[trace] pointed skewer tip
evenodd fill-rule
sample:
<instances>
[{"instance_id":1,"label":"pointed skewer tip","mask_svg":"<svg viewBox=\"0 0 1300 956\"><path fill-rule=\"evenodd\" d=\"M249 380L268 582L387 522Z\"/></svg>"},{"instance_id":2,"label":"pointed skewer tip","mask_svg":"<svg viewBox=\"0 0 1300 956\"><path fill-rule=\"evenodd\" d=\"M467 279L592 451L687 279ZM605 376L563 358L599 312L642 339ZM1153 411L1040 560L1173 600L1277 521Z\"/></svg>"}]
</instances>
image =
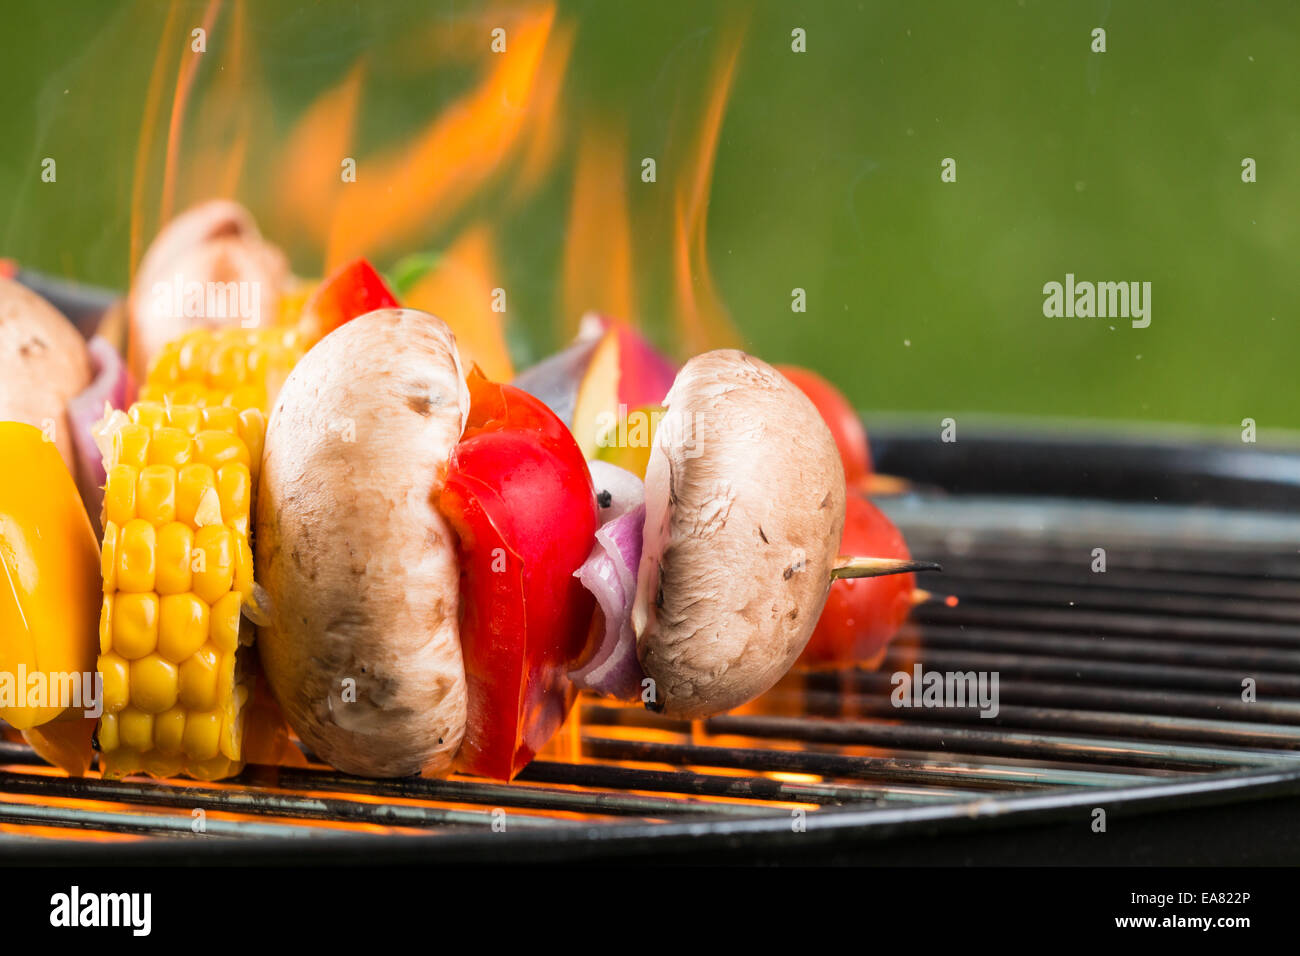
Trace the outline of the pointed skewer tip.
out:
<instances>
[{"instance_id":1,"label":"pointed skewer tip","mask_svg":"<svg viewBox=\"0 0 1300 956\"><path fill-rule=\"evenodd\" d=\"M841 556L831 570L832 579L864 578L906 573L943 570L936 562L854 556Z\"/></svg>"}]
</instances>

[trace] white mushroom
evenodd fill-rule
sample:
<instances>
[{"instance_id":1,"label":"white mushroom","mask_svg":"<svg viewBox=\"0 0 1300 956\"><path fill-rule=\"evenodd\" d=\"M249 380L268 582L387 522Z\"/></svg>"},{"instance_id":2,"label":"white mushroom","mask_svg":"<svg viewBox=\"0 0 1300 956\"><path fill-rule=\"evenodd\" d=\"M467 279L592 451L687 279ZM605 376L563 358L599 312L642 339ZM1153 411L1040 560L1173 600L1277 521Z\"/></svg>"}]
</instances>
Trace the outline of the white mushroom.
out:
<instances>
[{"instance_id":1,"label":"white mushroom","mask_svg":"<svg viewBox=\"0 0 1300 956\"><path fill-rule=\"evenodd\" d=\"M210 200L187 210L169 222L150 245L133 280L128 304L130 320L130 367L137 381L143 382L154 357L164 345L194 327L253 324L253 316L243 317L231 302L231 292L238 296L242 282L246 304L256 305L258 325L272 324L278 311L280 294L290 276L287 261L279 249L263 239L252 216L243 206L228 200ZM201 302L189 295L195 289L200 291ZM181 308L175 307L178 284ZM209 311L209 294L214 308Z\"/></svg>"},{"instance_id":2,"label":"white mushroom","mask_svg":"<svg viewBox=\"0 0 1300 956\"><path fill-rule=\"evenodd\" d=\"M466 685L458 631L459 571L454 533L434 504L452 450L462 434L469 398L452 333L442 321L419 311L391 309L371 313L341 326L313 348L288 377L269 422L257 501L256 568L270 601L270 624L259 633L260 654L272 687L291 726L319 756L342 771L371 776L446 773L461 741L466 719Z\"/></svg>"},{"instance_id":3,"label":"white mushroom","mask_svg":"<svg viewBox=\"0 0 1300 956\"><path fill-rule=\"evenodd\" d=\"M844 523L845 478L834 440L812 402L767 363L735 350L721 350L697 356L684 365L665 401L667 411L655 434L646 476L647 515L633 622L642 669L655 682L653 707L675 717L705 717L739 706L769 689L792 665L808 641L827 597Z\"/></svg>"}]
</instances>

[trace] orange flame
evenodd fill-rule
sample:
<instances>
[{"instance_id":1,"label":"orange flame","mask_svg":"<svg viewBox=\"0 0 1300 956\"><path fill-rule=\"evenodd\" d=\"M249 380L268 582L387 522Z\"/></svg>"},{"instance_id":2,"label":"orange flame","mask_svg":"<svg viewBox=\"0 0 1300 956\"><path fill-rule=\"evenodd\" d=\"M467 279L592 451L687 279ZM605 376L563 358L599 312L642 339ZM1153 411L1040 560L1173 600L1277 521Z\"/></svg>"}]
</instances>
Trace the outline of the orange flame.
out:
<instances>
[{"instance_id":1,"label":"orange flame","mask_svg":"<svg viewBox=\"0 0 1300 956\"><path fill-rule=\"evenodd\" d=\"M675 196L674 219L674 260L680 334L684 345L692 352L739 344L739 336L717 291L709 268L707 250L707 209L718 142L736 68L742 34L737 30L723 47L716 66L701 130L695 148L694 175L678 185Z\"/></svg>"},{"instance_id":2,"label":"orange flame","mask_svg":"<svg viewBox=\"0 0 1300 956\"><path fill-rule=\"evenodd\" d=\"M555 9L551 7L526 15L508 33L506 52L490 54L499 61L478 88L440 115L411 143L358 162L357 182L342 184L337 211L331 224L326 253L326 272L351 258L393 248L424 235L449 219L503 164L519 143L554 21Z\"/></svg>"},{"instance_id":3,"label":"orange flame","mask_svg":"<svg viewBox=\"0 0 1300 956\"><path fill-rule=\"evenodd\" d=\"M328 235L340 184L340 171L336 164L322 159L346 156L352 139L365 71L365 59L356 64L337 85L318 98L296 122L276 163L276 181L282 185L275 213L276 225L285 233L295 230L322 237Z\"/></svg>"},{"instance_id":4,"label":"orange flame","mask_svg":"<svg viewBox=\"0 0 1300 956\"><path fill-rule=\"evenodd\" d=\"M133 273L149 236L181 207L202 199L235 195L245 166L254 118L262 113L257 109L259 88L248 80L250 56L246 36L248 21L245 0L234 0L221 41L214 44L213 32L222 17L223 0L208 0L200 25L212 48L201 53L192 49L193 32L189 23L177 16L180 6L170 6L146 94L133 178L130 231L130 268ZM211 79L202 95L194 99L201 67ZM164 89L174 63L175 81L170 103L165 102ZM156 133L166 127L160 160L154 149ZM156 201L155 218L149 218L149 203ZM157 190L149 189L162 177Z\"/></svg>"},{"instance_id":5,"label":"orange flame","mask_svg":"<svg viewBox=\"0 0 1300 956\"><path fill-rule=\"evenodd\" d=\"M563 127L559 119L562 92L566 69L574 43L574 30L569 24L555 24L549 44L547 56L541 67L535 84L526 134L527 140L511 192L511 199L521 199L533 194L553 166L560 151Z\"/></svg>"},{"instance_id":6,"label":"orange flame","mask_svg":"<svg viewBox=\"0 0 1300 956\"><path fill-rule=\"evenodd\" d=\"M164 78L168 72L164 67L171 53L178 48L172 39L179 6L170 6L162 32L163 39L158 49L146 94L139 141L134 163L130 231L130 270L132 274L143 253L145 204L147 195L146 186L151 182L148 171L154 133L157 128L161 107Z\"/></svg>"},{"instance_id":7,"label":"orange flame","mask_svg":"<svg viewBox=\"0 0 1300 956\"><path fill-rule=\"evenodd\" d=\"M187 103L199 62L199 58L194 56L183 56L180 63L176 88L173 98L168 128L168 136L161 196L160 219L166 222L171 216L173 211L177 158L180 147L182 127ZM204 35L211 33L221 0L209 0L202 24Z\"/></svg>"},{"instance_id":8,"label":"orange flame","mask_svg":"<svg viewBox=\"0 0 1300 956\"><path fill-rule=\"evenodd\" d=\"M563 266L562 316L573 333L581 316L592 310L635 323L636 313L633 277L633 254L627 195L627 161L624 135L618 130L593 127L584 134L579 147Z\"/></svg>"},{"instance_id":9,"label":"orange flame","mask_svg":"<svg viewBox=\"0 0 1300 956\"><path fill-rule=\"evenodd\" d=\"M491 233L487 226L477 226L466 232L440 257L437 266L408 291L404 298L405 305L438 315L453 329L465 368L475 361L488 378L494 381L509 381L514 374L506 343L502 321L507 302L498 302L497 290L502 288L497 278L501 273L494 254Z\"/></svg>"},{"instance_id":10,"label":"orange flame","mask_svg":"<svg viewBox=\"0 0 1300 956\"><path fill-rule=\"evenodd\" d=\"M211 77L199 110L191 119L191 145L186 151L186 175L188 190L181 194L181 202L187 204L204 199L236 195L244 170L255 119L260 119L265 112L261 87L250 80L253 71L247 35L248 16L245 0L235 0L220 40L201 56Z\"/></svg>"}]
</instances>

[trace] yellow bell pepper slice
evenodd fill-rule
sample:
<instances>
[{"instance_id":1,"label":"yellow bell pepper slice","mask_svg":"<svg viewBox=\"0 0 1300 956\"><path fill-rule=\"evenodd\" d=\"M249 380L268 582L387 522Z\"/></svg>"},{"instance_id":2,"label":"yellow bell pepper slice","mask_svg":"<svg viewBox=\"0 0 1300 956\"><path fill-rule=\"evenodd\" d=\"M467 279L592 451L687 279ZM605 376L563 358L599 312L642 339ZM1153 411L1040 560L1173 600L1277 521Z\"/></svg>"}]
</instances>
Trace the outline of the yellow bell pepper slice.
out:
<instances>
[{"instance_id":1,"label":"yellow bell pepper slice","mask_svg":"<svg viewBox=\"0 0 1300 956\"><path fill-rule=\"evenodd\" d=\"M93 705L101 592L98 545L74 483L54 444L45 441L40 430L22 423L0 421L0 717L22 731L48 723L68 708L87 709ZM80 699L70 700L75 685Z\"/></svg>"}]
</instances>

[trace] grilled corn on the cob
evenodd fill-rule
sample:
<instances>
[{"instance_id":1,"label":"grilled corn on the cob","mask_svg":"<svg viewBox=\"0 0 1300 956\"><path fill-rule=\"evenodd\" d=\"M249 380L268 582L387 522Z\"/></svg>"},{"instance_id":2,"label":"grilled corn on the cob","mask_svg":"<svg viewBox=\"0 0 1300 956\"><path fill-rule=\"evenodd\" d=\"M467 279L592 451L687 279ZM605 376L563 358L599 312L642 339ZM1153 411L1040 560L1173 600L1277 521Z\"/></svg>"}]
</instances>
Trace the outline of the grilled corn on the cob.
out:
<instances>
[{"instance_id":1,"label":"grilled corn on the cob","mask_svg":"<svg viewBox=\"0 0 1300 956\"><path fill-rule=\"evenodd\" d=\"M251 628L241 626L241 605L254 586L249 530L251 500L265 432L265 417L257 407L241 411L227 405L198 406L141 401L126 415L116 413L104 424L106 483L101 568L104 585L98 665L104 680L104 710L98 733L102 769L108 778L141 771L156 776L186 775L211 780L237 773L242 765L243 709L253 687L236 660L240 645L251 642Z\"/></svg>"}]
</instances>

